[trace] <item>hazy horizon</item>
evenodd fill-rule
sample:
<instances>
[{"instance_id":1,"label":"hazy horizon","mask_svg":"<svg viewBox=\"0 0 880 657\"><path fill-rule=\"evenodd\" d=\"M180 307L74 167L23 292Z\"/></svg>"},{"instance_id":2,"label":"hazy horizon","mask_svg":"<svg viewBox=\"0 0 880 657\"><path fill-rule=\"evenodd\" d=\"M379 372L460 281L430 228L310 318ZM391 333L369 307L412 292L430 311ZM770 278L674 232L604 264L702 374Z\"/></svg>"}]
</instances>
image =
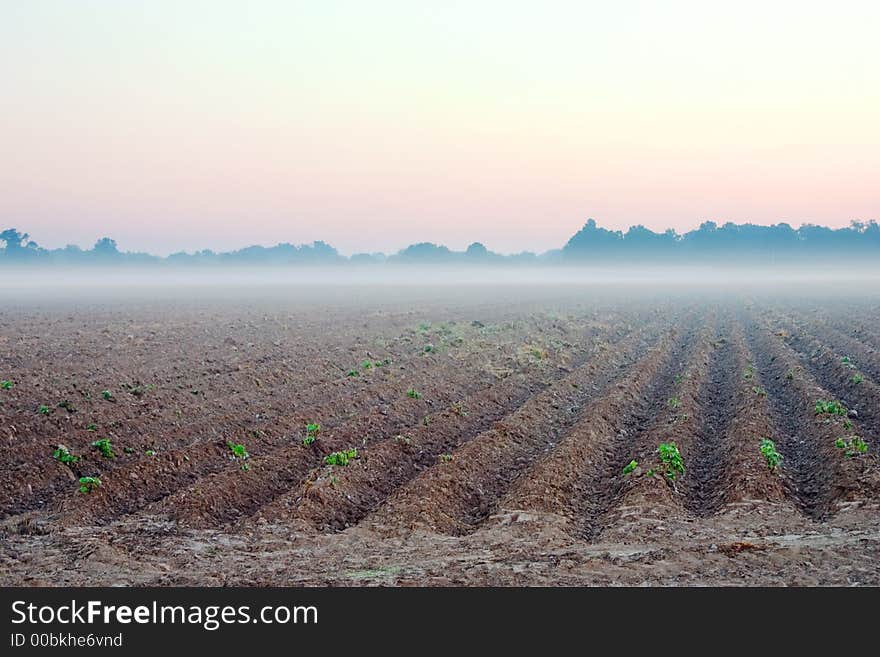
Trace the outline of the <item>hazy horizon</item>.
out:
<instances>
[{"instance_id":1,"label":"hazy horizon","mask_svg":"<svg viewBox=\"0 0 880 657\"><path fill-rule=\"evenodd\" d=\"M880 216L880 92L874 64L880 60L880 5L870 2L709 5L697 2L555 2L532 4L489 1L424 5L402 2L155 2L140 4L94 0L75 2L4 2L0 8L0 100L5 108L0 137L6 156L0 163L0 222L26 230L47 248L90 243L107 234L123 249L161 254L199 249L227 250L256 243L328 241L344 253L396 250L424 240L460 250L476 240L501 253L558 248L591 216L613 230L641 223L654 230L695 228L703 221L843 225Z\"/></svg>"}]
</instances>

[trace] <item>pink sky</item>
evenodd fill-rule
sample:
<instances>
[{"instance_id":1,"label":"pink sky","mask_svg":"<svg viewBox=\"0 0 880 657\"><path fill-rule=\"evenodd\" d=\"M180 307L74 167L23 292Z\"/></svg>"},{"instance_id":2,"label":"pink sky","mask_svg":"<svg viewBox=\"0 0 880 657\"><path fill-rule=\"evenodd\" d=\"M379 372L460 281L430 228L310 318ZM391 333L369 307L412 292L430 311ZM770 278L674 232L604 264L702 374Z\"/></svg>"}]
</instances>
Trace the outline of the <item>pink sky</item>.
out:
<instances>
[{"instance_id":1,"label":"pink sky","mask_svg":"<svg viewBox=\"0 0 880 657\"><path fill-rule=\"evenodd\" d=\"M764 5L706 8L703 3L584 3L552 2L540 10L500 2L450 3L430 9L403 2L359 3L156 3L136 9L126 3L9 3L0 10L0 147L0 227L17 226L45 246L89 245L102 234L116 238L122 248L160 253L201 248L228 249L255 243L328 241L344 252L395 250L415 241L435 241L457 249L477 240L500 252L560 247L590 216L606 227L694 228L702 221L846 225L852 220L880 219L880 93L876 65L880 58L880 11L875 3Z\"/></svg>"}]
</instances>

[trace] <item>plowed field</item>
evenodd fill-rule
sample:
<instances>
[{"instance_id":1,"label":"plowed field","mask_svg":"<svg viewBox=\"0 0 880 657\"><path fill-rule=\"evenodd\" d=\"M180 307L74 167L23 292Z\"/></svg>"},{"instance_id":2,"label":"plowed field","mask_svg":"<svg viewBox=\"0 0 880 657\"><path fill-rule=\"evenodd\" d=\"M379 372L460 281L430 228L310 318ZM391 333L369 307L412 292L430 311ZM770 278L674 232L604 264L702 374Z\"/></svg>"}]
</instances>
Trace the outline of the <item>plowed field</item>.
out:
<instances>
[{"instance_id":1,"label":"plowed field","mask_svg":"<svg viewBox=\"0 0 880 657\"><path fill-rule=\"evenodd\" d=\"M13 383L0 391L3 478L0 482L0 578L3 584L66 585L712 585L880 585L880 311L875 303L815 298L795 301L770 297L622 299L577 288L425 293L413 288L385 298L381 292L182 301L6 302L0 315L0 379ZM660 443L675 443L685 471L668 477L657 452ZM762 438L772 439L783 461L772 470L759 449ZM347 465L327 465L328 454L356 449ZM80 492L80 477L97 477L101 484ZM817 412L818 401L839 402L835 412ZM866 454L852 448L856 435L868 445ZM112 457L92 445L108 438ZM59 461L59 445L73 460Z\"/></svg>"}]
</instances>

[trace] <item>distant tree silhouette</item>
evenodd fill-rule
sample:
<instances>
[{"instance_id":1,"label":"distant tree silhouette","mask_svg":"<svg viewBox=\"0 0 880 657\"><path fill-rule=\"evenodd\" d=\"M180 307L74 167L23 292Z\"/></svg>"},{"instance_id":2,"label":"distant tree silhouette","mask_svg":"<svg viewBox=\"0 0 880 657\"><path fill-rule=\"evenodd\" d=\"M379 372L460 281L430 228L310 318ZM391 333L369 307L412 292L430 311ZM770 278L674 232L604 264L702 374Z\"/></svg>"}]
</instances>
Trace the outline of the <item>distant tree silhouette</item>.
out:
<instances>
[{"instance_id":1,"label":"distant tree silhouette","mask_svg":"<svg viewBox=\"0 0 880 657\"><path fill-rule=\"evenodd\" d=\"M100 238L91 250L85 251L74 245L52 250L41 248L27 234L11 227L0 232L0 263L45 263L110 265L140 265L162 263L173 265L205 265L280 266L284 265L400 263L404 264L445 263L465 265L490 263L552 265L562 263L584 264L599 263L752 263L765 264L798 262L815 266L825 262L880 262L880 225L875 221L853 221L848 227L836 229L810 224L795 229L786 222L768 226L727 222L720 226L713 221L705 221L696 229L680 235L671 228L659 234L638 223L625 232L601 228L594 219L590 219L561 249L550 250L538 255L529 251L507 257L494 253L480 242L472 242L465 251L453 251L445 246L427 242L413 244L390 256L361 253L348 258L341 256L334 247L323 241L302 245L283 243L268 247L256 245L229 252L217 253L207 249L192 253L177 252L164 259L144 253L120 252L114 239L107 237Z\"/></svg>"},{"instance_id":2,"label":"distant tree silhouette","mask_svg":"<svg viewBox=\"0 0 880 657\"><path fill-rule=\"evenodd\" d=\"M93 247L93 251L96 256L105 258L110 257L116 257L120 255L116 241L108 237L103 237L98 240Z\"/></svg>"}]
</instances>

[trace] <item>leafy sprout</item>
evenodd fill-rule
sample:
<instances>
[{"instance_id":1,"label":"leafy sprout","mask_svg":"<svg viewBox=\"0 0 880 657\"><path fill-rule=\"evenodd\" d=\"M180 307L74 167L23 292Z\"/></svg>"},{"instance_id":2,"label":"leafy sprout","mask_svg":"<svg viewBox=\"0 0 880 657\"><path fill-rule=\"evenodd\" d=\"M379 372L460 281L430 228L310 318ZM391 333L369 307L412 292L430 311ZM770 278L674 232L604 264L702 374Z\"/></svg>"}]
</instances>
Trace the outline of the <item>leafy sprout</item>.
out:
<instances>
[{"instance_id":1,"label":"leafy sprout","mask_svg":"<svg viewBox=\"0 0 880 657\"><path fill-rule=\"evenodd\" d=\"M774 441L764 437L761 441L759 448L766 461L768 467L772 472L779 466L783 459L777 450Z\"/></svg>"},{"instance_id":2,"label":"leafy sprout","mask_svg":"<svg viewBox=\"0 0 880 657\"><path fill-rule=\"evenodd\" d=\"M633 458L623 469L623 475L627 475L633 472L638 466L638 462Z\"/></svg>"},{"instance_id":3,"label":"leafy sprout","mask_svg":"<svg viewBox=\"0 0 880 657\"><path fill-rule=\"evenodd\" d=\"M305 435L302 441L304 446L308 446L314 443L321 429L321 425L317 423L307 423L305 431Z\"/></svg>"},{"instance_id":4,"label":"leafy sprout","mask_svg":"<svg viewBox=\"0 0 880 657\"><path fill-rule=\"evenodd\" d=\"M91 443L92 446L97 448L102 454L106 458L114 458L115 456L113 451L111 442L109 438L102 438Z\"/></svg>"},{"instance_id":5,"label":"leafy sprout","mask_svg":"<svg viewBox=\"0 0 880 657\"><path fill-rule=\"evenodd\" d=\"M358 452L356 448L334 452L324 457L324 462L326 465L347 466L352 459L358 458Z\"/></svg>"},{"instance_id":6,"label":"leafy sprout","mask_svg":"<svg viewBox=\"0 0 880 657\"><path fill-rule=\"evenodd\" d=\"M661 443L658 448L661 462L664 470L664 474L670 481L674 482L679 474L684 474L685 470L684 463L677 445L673 442L669 443Z\"/></svg>"},{"instance_id":7,"label":"leafy sprout","mask_svg":"<svg viewBox=\"0 0 880 657\"><path fill-rule=\"evenodd\" d=\"M101 480L97 477L86 476L86 477L79 477L79 491L86 494L90 493L97 488L101 486Z\"/></svg>"},{"instance_id":8,"label":"leafy sprout","mask_svg":"<svg viewBox=\"0 0 880 657\"><path fill-rule=\"evenodd\" d=\"M835 445L837 448L845 450L845 456L848 458L859 456L867 453L869 448L867 443L860 437L856 435L852 435L844 438L839 438L835 441Z\"/></svg>"},{"instance_id":9,"label":"leafy sprout","mask_svg":"<svg viewBox=\"0 0 880 657\"><path fill-rule=\"evenodd\" d=\"M838 401L834 400L828 401L819 399L816 403L815 408L815 413L818 415L826 414L830 415L845 416L849 413L845 406Z\"/></svg>"},{"instance_id":10,"label":"leafy sprout","mask_svg":"<svg viewBox=\"0 0 880 657\"><path fill-rule=\"evenodd\" d=\"M59 444L53 452L53 458L54 458L61 463L68 464L76 463L80 460L80 456L71 454L69 450L65 445Z\"/></svg>"}]
</instances>

